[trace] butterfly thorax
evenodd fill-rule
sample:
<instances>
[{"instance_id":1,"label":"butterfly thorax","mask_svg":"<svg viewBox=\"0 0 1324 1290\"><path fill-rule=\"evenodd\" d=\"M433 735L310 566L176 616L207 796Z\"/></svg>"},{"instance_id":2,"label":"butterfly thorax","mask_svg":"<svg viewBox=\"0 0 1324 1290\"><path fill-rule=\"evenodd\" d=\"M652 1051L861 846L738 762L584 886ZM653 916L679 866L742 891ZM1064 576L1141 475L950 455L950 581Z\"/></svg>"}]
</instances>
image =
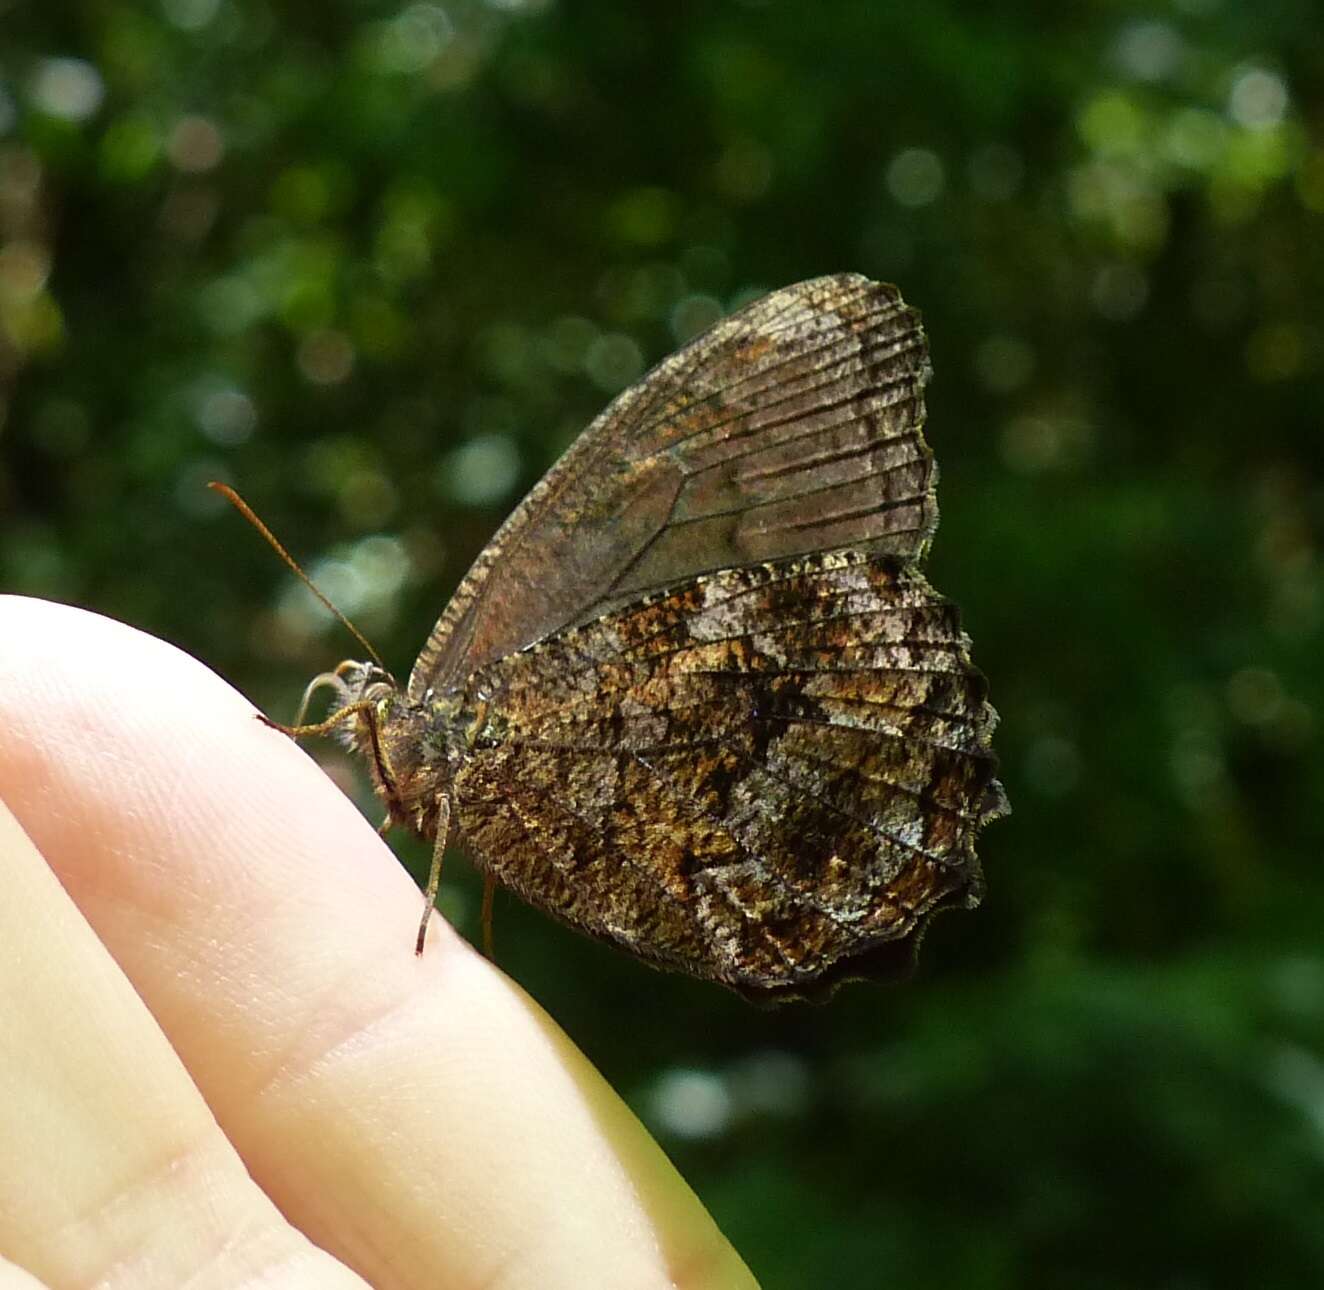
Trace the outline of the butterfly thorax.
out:
<instances>
[{"instance_id":1,"label":"butterfly thorax","mask_svg":"<svg viewBox=\"0 0 1324 1290\"><path fill-rule=\"evenodd\" d=\"M460 691L428 692L419 703L411 702L389 674L373 664L349 660L341 664L327 679L337 693L333 713L357 707L356 713L339 724L336 731L343 745L362 756L369 766L375 790L388 810L392 822L410 828L428 838L435 835L439 798L448 793L456 770L469 753L485 725L485 705Z\"/></svg>"}]
</instances>

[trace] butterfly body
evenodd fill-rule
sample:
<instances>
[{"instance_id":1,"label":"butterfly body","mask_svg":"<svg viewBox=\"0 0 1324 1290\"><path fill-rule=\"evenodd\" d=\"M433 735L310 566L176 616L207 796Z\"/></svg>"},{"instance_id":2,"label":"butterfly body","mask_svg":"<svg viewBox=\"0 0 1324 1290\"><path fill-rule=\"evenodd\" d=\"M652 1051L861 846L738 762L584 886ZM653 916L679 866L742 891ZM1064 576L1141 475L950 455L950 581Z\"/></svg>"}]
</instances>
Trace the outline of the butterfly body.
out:
<instances>
[{"instance_id":1,"label":"butterfly body","mask_svg":"<svg viewBox=\"0 0 1324 1290\"><path fill-rule=\"evenodd\" d=\"M750 306L662 364L604 413L516 510L462 583L402 689L373 665L345 664L335 673L347 739L366 755L391 818L439 844L458 839L491 878L575 927L659 965L718 981L754 999L823 995L844 979L889 973L908 960L929 916L944 905L977 903L983 881L973 847L981 825L1007 810L989 741L996 720L952 604L934 592L918 568L937 520L932 456L921 432L928 353L918 321L893 288L844 275L791 286Z\"/></svg>"}]
</instances>

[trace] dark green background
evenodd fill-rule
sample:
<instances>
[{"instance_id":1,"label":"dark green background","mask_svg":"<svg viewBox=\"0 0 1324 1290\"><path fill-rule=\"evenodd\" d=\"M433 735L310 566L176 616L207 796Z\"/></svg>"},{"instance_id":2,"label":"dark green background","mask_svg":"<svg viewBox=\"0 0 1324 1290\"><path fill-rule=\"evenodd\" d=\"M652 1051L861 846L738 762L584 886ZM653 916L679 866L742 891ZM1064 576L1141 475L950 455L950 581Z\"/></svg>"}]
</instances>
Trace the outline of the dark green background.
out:
<instances>
[{"instance_id":1,"label":"dark green background","mask_svg":"<svg viewBox=\"0 0 1324 1290\"><path fill-rule=\"evenodd\" d=\"M762 289L846 269L894 281L925 312L935 363L928 431L943 470L932 580L960 603L1003 720L997 741L1015 814L986 833L984 908L938 920L908 986L848 989L829 1005L758 1013L717 988L661 976L500 900L498 953L647 1119L769 1290L803 1287L1299 1287L1324 1283L1324 902L1320 707L1324 205L1324 46L1318 9L1304 0L965 4L465 0L393 8L362 0L289 7L244 0L16 4L0 4L0 576L4 588L70 600L165 635L288 719L307 678L355 651L203 481L233 480L403 674L455 582L508 509L611 394L708 321ZM453 865L444 907L472 932L478 884Z\"/></svg>"}]
</instances>

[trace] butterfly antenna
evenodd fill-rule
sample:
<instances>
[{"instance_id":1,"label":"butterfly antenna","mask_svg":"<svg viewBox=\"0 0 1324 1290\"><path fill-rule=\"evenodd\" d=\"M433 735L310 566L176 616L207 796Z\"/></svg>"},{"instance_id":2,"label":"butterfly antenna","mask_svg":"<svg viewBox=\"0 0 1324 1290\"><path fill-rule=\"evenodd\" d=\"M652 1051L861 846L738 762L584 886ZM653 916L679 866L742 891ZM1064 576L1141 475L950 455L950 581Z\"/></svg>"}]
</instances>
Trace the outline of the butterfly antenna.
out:
<instances>
[{"instance_id":1,"label":"butterfly antenna","mask_svg":"<svg viewBox=\"0 0 1324 1290\"><path fill-rule=\"evenodd\" d=\"M386 671L383 661L368 640L313 582L254 511L231 486L212 480L206 487L223 496L264 538L286 565L307 587L319 601L354 637L364 648L379 668Z\"/></svg>"}]
</instances>

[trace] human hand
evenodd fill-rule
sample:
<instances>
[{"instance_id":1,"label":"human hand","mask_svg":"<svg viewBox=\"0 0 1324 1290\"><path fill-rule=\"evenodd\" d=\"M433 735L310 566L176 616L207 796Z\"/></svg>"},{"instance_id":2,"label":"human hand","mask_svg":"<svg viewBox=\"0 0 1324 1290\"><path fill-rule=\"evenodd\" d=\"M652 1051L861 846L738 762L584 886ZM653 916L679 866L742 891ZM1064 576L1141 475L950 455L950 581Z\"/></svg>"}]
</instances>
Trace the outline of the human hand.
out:
<instances>
[{"instance_id":1,"label":"human hand","mask_svg":"<svg viewBox=\"0 0 1324 1290\"><path fill-rule=\"evenodd\" d=\"M624 1105L536 1004L436 918L421 959L411 951L420 894L370 826L299 748L253 719L252 706L202 665L168 645L106 619L51 603L0 596L0 1018L0 1290L36 1284L151 1287L324 1286L727 1290L756 1284L694 1196Z\"/></svg>"}]
</instances>

